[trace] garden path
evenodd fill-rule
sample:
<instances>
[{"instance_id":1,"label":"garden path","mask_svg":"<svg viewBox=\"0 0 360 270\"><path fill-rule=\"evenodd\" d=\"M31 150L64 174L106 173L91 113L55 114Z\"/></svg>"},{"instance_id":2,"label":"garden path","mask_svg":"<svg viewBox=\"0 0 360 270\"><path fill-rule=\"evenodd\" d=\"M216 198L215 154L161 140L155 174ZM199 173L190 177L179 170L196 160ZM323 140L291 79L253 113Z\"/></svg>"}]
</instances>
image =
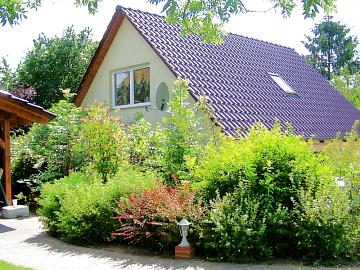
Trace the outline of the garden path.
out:
<instances>
[{"instance_id":1,"label":"garden path","mask_svg":"<svg viewBox=\"0 0 360 270\"><path fill-rule=\"evenodd\" d=\"M7 220L0 218L0 259L19 265L27 266L33 269L46 270L108 270L112 269L139 270L161 270L165 269L178 270L182 269L191 270L199 270L206 269L213 270L217 269L232 270L238 269L249 270L301 269L316 269L309 267L303 267L296 265L254 265L218 263L207 262L200 260L183 261L142 254L137 254L120 247L84 247L72 245L61 241L46 234L42 227L38 217L32 216L28 218ZM360 269L360 268L350 268L346 267L341 269ZM324 270L333 268L321 268Z\"/></svg>"}]
</instances>

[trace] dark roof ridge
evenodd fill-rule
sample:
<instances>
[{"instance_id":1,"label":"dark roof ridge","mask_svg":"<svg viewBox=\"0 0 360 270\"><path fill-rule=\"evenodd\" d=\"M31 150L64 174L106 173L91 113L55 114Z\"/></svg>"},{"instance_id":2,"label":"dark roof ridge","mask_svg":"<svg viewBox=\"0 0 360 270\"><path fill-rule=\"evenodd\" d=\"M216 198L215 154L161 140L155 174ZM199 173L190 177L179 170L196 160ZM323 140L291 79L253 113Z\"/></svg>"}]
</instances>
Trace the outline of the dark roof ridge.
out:
<instances>
[{"instance_id":1,"label":"dark roof ridge","mask_svg":"<svg viewBox=\"0 0 360 270\"><path fill-rule=\"evenodd\" d=\"M117 11L121 12L125 10L129 10L143 13L150 15L154 15L161 18L165 19L165 16L154 13L148 12L149 11L144 11L139 9L135 9L128 7L124 7L120 5L117 5L116 7L116 11Z\"/></svg>"},{"instance_id":2,"label":"dark roof ridge","mask_svg":"<svg viewBox=\"0 0 360 270\"><path fill-rule=\"evenodd\" d=\"M294 50L295 52L295 49L291 47L279 44L274 42L270 42L265 40L263 40L256 38L251 37L244 35L239 34L230 32L227 33L230 35L236 36L240 37L253 40L259 42L264 43L275 46L281 47L287 49Z\"/></svg>"},{"instance_id":3,"label":"dark roof ridge","mask_svg":"<svg viewBox=\"0 0 360 270\"><path fill-rule=\"evenodd\" d=\"M226 33L225 36L227 35L231 35L248 39L267 44L276 46L292 50L296 51L294 50L296 49L287 46L276 43L263 40L256 38L251 37L240 34L229 32L224 32ZM154 13L149 12L138 9L128 8L130 7L124 7L120 5L117 5L116 10L117 11L122 12L128 10L142 13L150 15L159 17L163 19L165 19L165 16Z\"/></svg>"}]
</instances>

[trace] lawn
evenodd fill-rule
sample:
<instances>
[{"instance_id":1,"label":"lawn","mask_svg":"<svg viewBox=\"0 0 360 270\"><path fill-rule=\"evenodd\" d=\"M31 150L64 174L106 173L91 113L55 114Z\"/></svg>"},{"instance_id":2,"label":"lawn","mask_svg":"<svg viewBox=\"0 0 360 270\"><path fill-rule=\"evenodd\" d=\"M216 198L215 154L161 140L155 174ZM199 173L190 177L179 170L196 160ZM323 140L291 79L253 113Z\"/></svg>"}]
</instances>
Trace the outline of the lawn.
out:
<instances>
[{"instance_id":1,"label":"lawn","mask_svg":"<svg viewBox=\"0 0 360 270\"><path fill-rule=\"evenodd\" d=\"M8 263L4 261L0 260L0 269L3 270L31 270L31 268L27 268L20 266L18 266Z\"/></svg>"}]
</instances>

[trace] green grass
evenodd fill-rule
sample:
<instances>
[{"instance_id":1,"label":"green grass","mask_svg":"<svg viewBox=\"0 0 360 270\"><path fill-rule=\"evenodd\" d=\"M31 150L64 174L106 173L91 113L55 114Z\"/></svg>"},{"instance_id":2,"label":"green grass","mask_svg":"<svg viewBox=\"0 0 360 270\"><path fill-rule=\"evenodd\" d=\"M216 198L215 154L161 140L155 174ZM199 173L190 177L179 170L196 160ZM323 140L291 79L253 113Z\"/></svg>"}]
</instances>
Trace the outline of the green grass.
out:
<instances>
[{"instance_id":1,"label":"green grass","mask_svg":"<svg viewBox=\"0 0 360 270\"><path fill-rule=\"evenodd\" d=\"M0 260L0 269L3 270L32 270L29 268L27 268L19 266L14 265L6 262L2 260Z\"/></svg>"}]
</instances>

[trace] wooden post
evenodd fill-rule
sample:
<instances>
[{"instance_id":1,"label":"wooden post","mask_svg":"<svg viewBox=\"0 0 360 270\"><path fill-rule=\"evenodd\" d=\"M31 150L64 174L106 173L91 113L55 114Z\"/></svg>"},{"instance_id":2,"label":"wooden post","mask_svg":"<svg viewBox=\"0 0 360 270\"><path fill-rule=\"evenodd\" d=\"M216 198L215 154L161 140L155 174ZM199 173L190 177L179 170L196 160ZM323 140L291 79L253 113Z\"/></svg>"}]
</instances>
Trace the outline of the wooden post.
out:
<instances>
[{"instance_id":1,"label":"wooden post","mask_svg":"<svg viewBox=\"0 0 360 270\"><path fill-rule=\"evenodd\" d=\"M5 119L3 129L5 147L4 152L4 168L5 186L5 190L8 200L11 205L12 202L11 177L10 148L10 119Z\"/></svg>"}]
</instances>

